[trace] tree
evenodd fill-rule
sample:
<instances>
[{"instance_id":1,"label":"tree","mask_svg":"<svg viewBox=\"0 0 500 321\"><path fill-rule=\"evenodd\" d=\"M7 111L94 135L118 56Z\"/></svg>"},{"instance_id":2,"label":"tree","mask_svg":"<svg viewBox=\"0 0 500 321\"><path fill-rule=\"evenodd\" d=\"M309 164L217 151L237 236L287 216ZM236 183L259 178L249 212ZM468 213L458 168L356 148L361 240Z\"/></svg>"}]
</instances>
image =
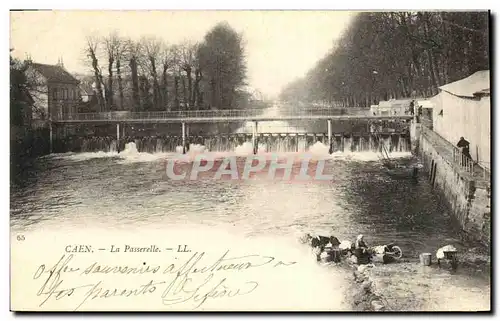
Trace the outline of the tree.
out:
<instances>
[{"instance_id":1,"label":"tree","mask_svg":"<svg viewBox=\"0 0 500 321\"><path fill-rule=\"evenodd\" d=\"M26 64L10 56L10 121L11 125L20 126L24 126L24 110L27 98L29 94L29 89L28 80L25 73L27 68Z\"/></svg>"},{"instance_id":2,"label":"tree","mask_svg":"<svg viewBox=\"0 0 500 321\"><path fill-rule=\"evenodd\" d=\"M169 73L172 69L174 67L175 59L173 52L171 47L164 46L162 53L162 79L161 83L162 103L164 110L171 111L171 106L169 100L169 94L168 90L169 80Z\"/></svg>"},{"instance_id":3,"label":"tree","mask_svg":"<svg viewBox=\"0 0 500 321\"><path fill-rule=\"evenodd\" d=\"M140 44L135 43L131 40L127 40L128 56L129 64L131 75L132 89L132 93L133 109L136 110L141 109L141 103L139 85L138 63L140 52Z\"/></svg>"},{"instance_id":4,"label":"tree","mask_svg":"<svg viewBox=\"0 0 500 321\"><path fill-rule=\"evenodd\" d=\"M92 70L101 111L121 109L138 110L172 110L204 108L204 97L208 97L213 108L232 108L243 105L237 100L242 98L241 89L244 83L246 69L243 48L242 37L229 27L226 22L216 26L208 33L201 44L184 41L178 44L166 44L162 39L152 36L144 36L138 41L124 39L114 32L103 38L87 37L85 55ZM107 77L104 83L99 59L105 62L102 67L107 69Z\"/></svg>"},{"instance_id":5,"label":"tree","mask_svg":"<svg viewBox=\"0 0 500 321\"><path fill-rule=\"evenodd\" d=\"M180 64L181 68L185 73L187 80L187 89L184 90L184 101L188 109L192 108L194 104L193 78L193 70L195 67L196 56L198 44L192 44L188 42L185 42L180 45Z\"/></svg>"},{"instance_id":6,"label":"tree","mask_svg":"<svg viewBox=\"0 0 500 321\"><path fill-rule=\"evenodd\" d=\"M200 46L198 53L199 62L208 83L210 102L212 108L228 109L233 108L237 89L245 84L246 69L242 36L237 33L225 22L218 24L205 35L204 41Z\"/></svg>"},{"instance_id":7,"label":"tree","mask_svg":"<svg viewBox=\"0 0 500 321\"><path fill-rule=\"evenodd\" d=\"M102 72L99 65L98 54L99 43L101 43L97 37L88 36L86 40L86 49L85 47L86 56L90 62L95 79L95 84L97 93L97 97L100 108L101 111L106 109L106 105L104 99L103 89L102 88L103 84L103 79Z\"/></svg>"},{"instance_id":8,"label":"tree","mask_svg":"<svg viewBox=\"0 0 500 321\"><path fill-rule=\"evenodd\" d=\"M154 37L145 37L141 39L141 47L144 53L144 57L143 62L146 70L148 71L153 84L153 107L158 108L160 104L160 88L158 78L158 72L157 68L160 63L161 59L161 55L163 46L164 46L162 41Z\"/></svg>"},{"instance_id":9,"label":"tree","mask_svg":"<svg viewBox=\"0 0 500 321\"><path fill-rule=\"evenodd\" d=\"M308 101L324 101L333 105L356 106L368 106L390 98L427 97L437 94L439 86L468 76L476 71L489 68L488 12L364 12L357 15L329 53L312 68L303 79L289 84L282 92L281 97L285 99L304 99Z\"/></svg>"},{"instance_id":10,"label":"tree","mask_svg":"<svg viewBox=\"0 0 500 321\"><path fill-rule=\"evenodd\" d=\"M105 87L105 95L109 109L112 110L115 108L113 98L114 98L113 81L113 71L117 48L119 46L119 42L118 37L116 33L112 33L107 37L103 38L103 43L105 48L108 64L108 76L107 87Z\"/></svg>"}]
</instances>

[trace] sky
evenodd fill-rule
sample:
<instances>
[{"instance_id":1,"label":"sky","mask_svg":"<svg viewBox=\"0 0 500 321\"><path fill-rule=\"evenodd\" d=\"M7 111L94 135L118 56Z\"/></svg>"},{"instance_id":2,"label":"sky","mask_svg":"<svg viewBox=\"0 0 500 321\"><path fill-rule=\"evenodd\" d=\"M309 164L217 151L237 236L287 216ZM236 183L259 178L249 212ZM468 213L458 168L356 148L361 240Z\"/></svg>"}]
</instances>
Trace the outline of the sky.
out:
<instances>
[{"instance_id":1,"label":"sky","mask_svg":"<svg viewBox=\"0 0 500 321\"><path fill-rule=\"evenodd\" d=\"M13 55L24 60L28 54L32 60L39 63L56 64L61 56L67 71L78 73L88 73L90 69L85 62L83 53L86 35L106 36L115 30L122 36L138 40L142 36L156 36L165 40L168 45L187 41L194 42L201 41L206 33L219 22L227 21L232 28L243 34L247 64L247 81L249 85L264 94L266 98L275 98L286 84L302 76L333 47L334 40L338 38L346 28L354 13L346 11L81 11L38 11L11 12L10 35L10 47L14 48Z\"/></svg>"}]
</instances>

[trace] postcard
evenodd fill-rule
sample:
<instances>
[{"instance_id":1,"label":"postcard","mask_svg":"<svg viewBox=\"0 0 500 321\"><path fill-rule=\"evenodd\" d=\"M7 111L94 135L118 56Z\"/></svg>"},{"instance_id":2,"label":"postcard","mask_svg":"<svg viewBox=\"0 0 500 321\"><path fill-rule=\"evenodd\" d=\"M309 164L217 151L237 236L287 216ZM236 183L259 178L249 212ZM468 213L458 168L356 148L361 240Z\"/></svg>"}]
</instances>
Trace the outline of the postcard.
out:
<instances>
[{"instance_id":1,"label":"postcard","mask_svg":"<svg viewBox=\"0 0 500 321\"><path fill-rule=\"evenodd\" d=\"M403 311L491 311L491 197L490 13L486 11L192 11L134 11L28 10L10 12L10 309L15 312L68 311L179 311L382 312Z\"/></svg>"}]
</instances>

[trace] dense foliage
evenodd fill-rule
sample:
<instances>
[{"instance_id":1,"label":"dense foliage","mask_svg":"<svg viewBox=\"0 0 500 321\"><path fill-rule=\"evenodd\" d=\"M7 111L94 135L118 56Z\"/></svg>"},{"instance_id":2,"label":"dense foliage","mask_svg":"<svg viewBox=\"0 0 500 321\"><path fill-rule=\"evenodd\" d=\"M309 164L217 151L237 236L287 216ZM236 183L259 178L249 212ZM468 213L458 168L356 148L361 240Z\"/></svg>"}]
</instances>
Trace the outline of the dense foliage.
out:
<instances>
[{"instance_id":1,"label":"dense foliage","mask_svg":"<svg viewBox=\"0 0 500 321\"><path fill-rule=\"evenodd\" d=\"M17 59L16 59L11 56L10 59L10 124L17 126L24 126L24 112L25 106L29 103L27 102L28 94L28 83L27 78L25 73L26 65Z\"/></svg>"},{"instance_id":2,"label":"dense foliage","mask_svg":"<svg viewBox=\"0 0 500 321\"><path fill-rule=\"evenodd\" d=\"M391 98L414 97L428 97L437 93L439 86L466 77L479 70L489 69L489 16L487 12L366 12L358 14L331 50L305 77L290 84L283 91L280 98L291 101L324 102L330 104L346 106L368 106Z\"/></svg>"}]
</instances>

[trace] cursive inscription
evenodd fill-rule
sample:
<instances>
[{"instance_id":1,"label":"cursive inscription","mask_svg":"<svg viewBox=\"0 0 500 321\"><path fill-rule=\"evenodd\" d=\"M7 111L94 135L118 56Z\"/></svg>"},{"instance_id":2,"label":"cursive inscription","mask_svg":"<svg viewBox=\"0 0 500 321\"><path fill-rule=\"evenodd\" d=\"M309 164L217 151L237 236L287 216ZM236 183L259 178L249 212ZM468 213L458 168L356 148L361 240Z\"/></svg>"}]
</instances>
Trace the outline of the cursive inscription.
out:
<instances>
[{"instance_id":1,"label":"cursive inscription","mask_svg":"<svg viewBox=\"0 0 500 321\"><path fill-rule=\"evenodd\" d=\"M272 268L284 268L296 264L296 262L284 262L273 257L256 254L240 256L231 256L229 249L215 259L208 258L206 252L187 253L187 258L183 260L176 259L162 264L148 264L144 262L128 265L112 265L101 263L96 261L89 264L78 264L74 254L65 254L60 257L55 264L41 264L35 271L33 278L39 285L36 294L40 299L39 308L53 302L67 299L76 311L93 300L104 300L114 298L135 298L147 296L165 306L173 306L188 303L191 309L198 309L211 300L229 298L248 295L256 291L260 283L253 277L247 275L246 271L257 269Z\"/></svg>"}]
</instances>

